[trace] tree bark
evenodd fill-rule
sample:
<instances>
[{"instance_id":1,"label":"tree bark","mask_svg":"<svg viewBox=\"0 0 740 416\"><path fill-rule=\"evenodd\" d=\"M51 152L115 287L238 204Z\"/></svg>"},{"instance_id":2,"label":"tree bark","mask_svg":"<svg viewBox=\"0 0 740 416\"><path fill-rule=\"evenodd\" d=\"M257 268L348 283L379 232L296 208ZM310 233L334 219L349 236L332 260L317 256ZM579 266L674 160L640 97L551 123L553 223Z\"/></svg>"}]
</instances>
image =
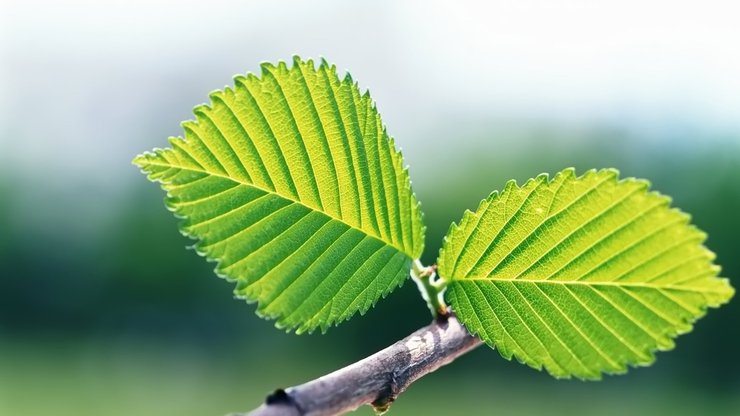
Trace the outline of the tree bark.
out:
<instances>
[{"instance_id":1,"label":"tree bark","mask_svg":"<svg viewBox=\"0 0 740 416\"><path fill-rule=\"evenodd\" d=\"M267 396L264 404L249 413L238 413L230 416L324 416L340 414L351 411L365 404L369 404L379 411L386 411L395 399L415 381L421 377L451 362L461 355L467 353L481 344L479 339L470 335L453 314L434 321L429 325L418 330L402 340L362 360L329 374L303 384L285 389L279 389Z\"/></svg>"}]
</instances>

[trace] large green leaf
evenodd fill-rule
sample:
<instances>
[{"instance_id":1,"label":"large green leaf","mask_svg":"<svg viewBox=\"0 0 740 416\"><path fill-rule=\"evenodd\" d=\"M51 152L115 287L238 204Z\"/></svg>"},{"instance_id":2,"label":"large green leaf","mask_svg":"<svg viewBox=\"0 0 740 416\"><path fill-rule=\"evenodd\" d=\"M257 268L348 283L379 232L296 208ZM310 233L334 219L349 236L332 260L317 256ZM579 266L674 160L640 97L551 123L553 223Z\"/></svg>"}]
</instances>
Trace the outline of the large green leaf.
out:
<instances>
[{"instance_id":1,"label":"large green leaf","mask_svg":"<svg viewBox=\"0 0 740 416\"><path fill-rule=\"evenodd\" d=\"M468 329L509 359L513 356L536 369L544 366L552 375L559 377L599 378L602 372L623 373L629 365L646 365L654 361L653 351L672 349L674 336L691 330L693 322L704 314L707 307L716 307L730 299L734 292L727 280L716 278L720 268L712 264L714 255L702 245L706 235L689 224L689 216L669 206L670 198L648 191L648 182L632 179L618 180L615 170L590 171L578 179L570 168L549 181L544 174L520 187L510 181L502 193L494 193L480 204L476 213L466 212L460 224L451 227L440 254L438 272L448 284L448 297L460 319Z\"/></svg>"},{"instance_id":2,"label":"large green leaf","mask_svg":"<svg viewBox=\"0 0 740 416\"><path fill-rule=\"evenodd\" d=\"M294 58L294 66L263 64L261 78L251 74L235 77L235 87L211 93L211 105L195 107L196 120L183 123L185 138L170 138L171 148L143 154L133 161L154 181L160 181L167 194L166 204L184 221L180 227L184 234L197 239L196 250L217 263L216 273L237 282L236 295L258 303L257 313L277 320L277 326L302 332L326 327L349 318L356 311L364 312L379 299L406 280L412 260L419 258L423 248L424 230L419 206L410 186L409 175L368 93L362 94L348 74L340 80L334 67L324 62L316 69L313 62Z\"/></svg>"}]
</instances>

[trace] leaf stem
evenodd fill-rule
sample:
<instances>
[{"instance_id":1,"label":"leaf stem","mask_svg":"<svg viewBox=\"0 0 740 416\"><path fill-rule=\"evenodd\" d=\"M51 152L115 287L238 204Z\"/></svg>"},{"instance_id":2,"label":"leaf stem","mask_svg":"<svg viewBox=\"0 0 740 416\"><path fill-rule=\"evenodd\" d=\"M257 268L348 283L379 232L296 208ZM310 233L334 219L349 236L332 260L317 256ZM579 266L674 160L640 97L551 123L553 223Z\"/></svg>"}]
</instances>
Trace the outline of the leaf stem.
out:
<instances>
[{"instance_id":1,"label":"leaf stem","mask_svg":"<svg viewBox=\"0 0 740 416\"><path fill-rule=\"evenodd\" d=\"M449 314L449 310L444 300L444 292L446 288L446 282L436 277L436 265L426 267L417 259L412 264L411 275L416 284L432 315L435 319L446 318Z\"/></svg>"}]
</instances>

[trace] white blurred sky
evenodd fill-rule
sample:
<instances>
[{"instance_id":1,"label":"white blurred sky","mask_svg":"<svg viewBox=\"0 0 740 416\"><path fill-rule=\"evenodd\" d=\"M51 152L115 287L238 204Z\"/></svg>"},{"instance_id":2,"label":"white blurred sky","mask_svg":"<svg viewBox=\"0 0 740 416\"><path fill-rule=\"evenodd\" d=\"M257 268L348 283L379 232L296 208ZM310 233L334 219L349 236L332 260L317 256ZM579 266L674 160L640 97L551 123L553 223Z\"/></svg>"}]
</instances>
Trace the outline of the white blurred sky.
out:
<instances>
[{"instance_id":1,"label":"white blurred sky","mask_svg":"<svg viewBox=\"0 0 740 416\"><path fill-rule=\"evenodd\" d=\"M391 132L406 149L423 146L432 130L458 131L498 119L539 120L568 124L610 123L650 131L662 131L678 124L702 131L740 132L740 1L479 1L273 1L80 1L0 0L0 160L21 165L43 162L83 176L106 165L129 169L128 162L135 152L166 143L165 136L180 134L179 121L190 118L190 108L206 99L206 93L231 82L232 74L258 70L258 61L288 60L293 53L306 57L325 56L341 68L348 68L363 87L370 88Z\"/></svg>"}]
</instances>

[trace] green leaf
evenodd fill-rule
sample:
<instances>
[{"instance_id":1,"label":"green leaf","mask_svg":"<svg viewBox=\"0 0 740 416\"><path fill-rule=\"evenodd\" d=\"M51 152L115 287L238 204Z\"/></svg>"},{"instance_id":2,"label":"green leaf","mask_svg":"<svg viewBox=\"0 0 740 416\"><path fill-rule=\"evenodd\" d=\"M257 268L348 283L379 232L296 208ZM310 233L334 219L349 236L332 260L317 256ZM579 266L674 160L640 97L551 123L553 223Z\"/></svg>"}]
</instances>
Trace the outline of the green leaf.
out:
<instances>
[{"instance_id":1,"label":"green leaf","mask_svg":"<svg viewBox=\"0 0 740 416\"><path fill-rule=\"evenodd\" d=\"M140 155L134 161L152 181L159 181L167 194L166 205L185 221L180 226L183 234L199 240L195 249L217 263L216 274L236 282L235 294L257 304L258 315L278 319L276 326L301 332L331 326L371 307L380 298L402 284L409 274L411 262L422 254L424 235L421 212L400 153L385 129L369 93L362 93L348 74L340 80L334 67L323 61L317 70L311 60L303 62L296 56L294 66L263 64L261 78L251 74L235 77L235 87L212 93L210 106L202 105L193 109L197 120L184 122L185 138L170 138L170 148Z\"/></svg>"},{"instance_id":2,"label":"green leaf","mask_svg":"<svg viewBox=\"0 0 740 416\"><path fill-rule=\"evenodd\" d=\"M669 198L648 190L647 181L631 179L619 180L615 170L590 171L576 179L573 169L566 169L550 181L542 174L521 187L510 181L501 194L494 193L480 204L476 213L466 212L460 224L451 227L440 253L438 272L448 285L448 296L459 318L469 330L508 359L512 357L535 368L543 368L556 377L600 378L602 372L623 374L629 365L648 365L654 361L653 351L673 349L673 337L691 330L693 322L704 314L707 307L716 307L728 301L734 292L728 281L716 277L720 269L713 264L714 254L704 247L705 234L689 224L689 216L669 206Z\"/></svg>"}]
</instances>

